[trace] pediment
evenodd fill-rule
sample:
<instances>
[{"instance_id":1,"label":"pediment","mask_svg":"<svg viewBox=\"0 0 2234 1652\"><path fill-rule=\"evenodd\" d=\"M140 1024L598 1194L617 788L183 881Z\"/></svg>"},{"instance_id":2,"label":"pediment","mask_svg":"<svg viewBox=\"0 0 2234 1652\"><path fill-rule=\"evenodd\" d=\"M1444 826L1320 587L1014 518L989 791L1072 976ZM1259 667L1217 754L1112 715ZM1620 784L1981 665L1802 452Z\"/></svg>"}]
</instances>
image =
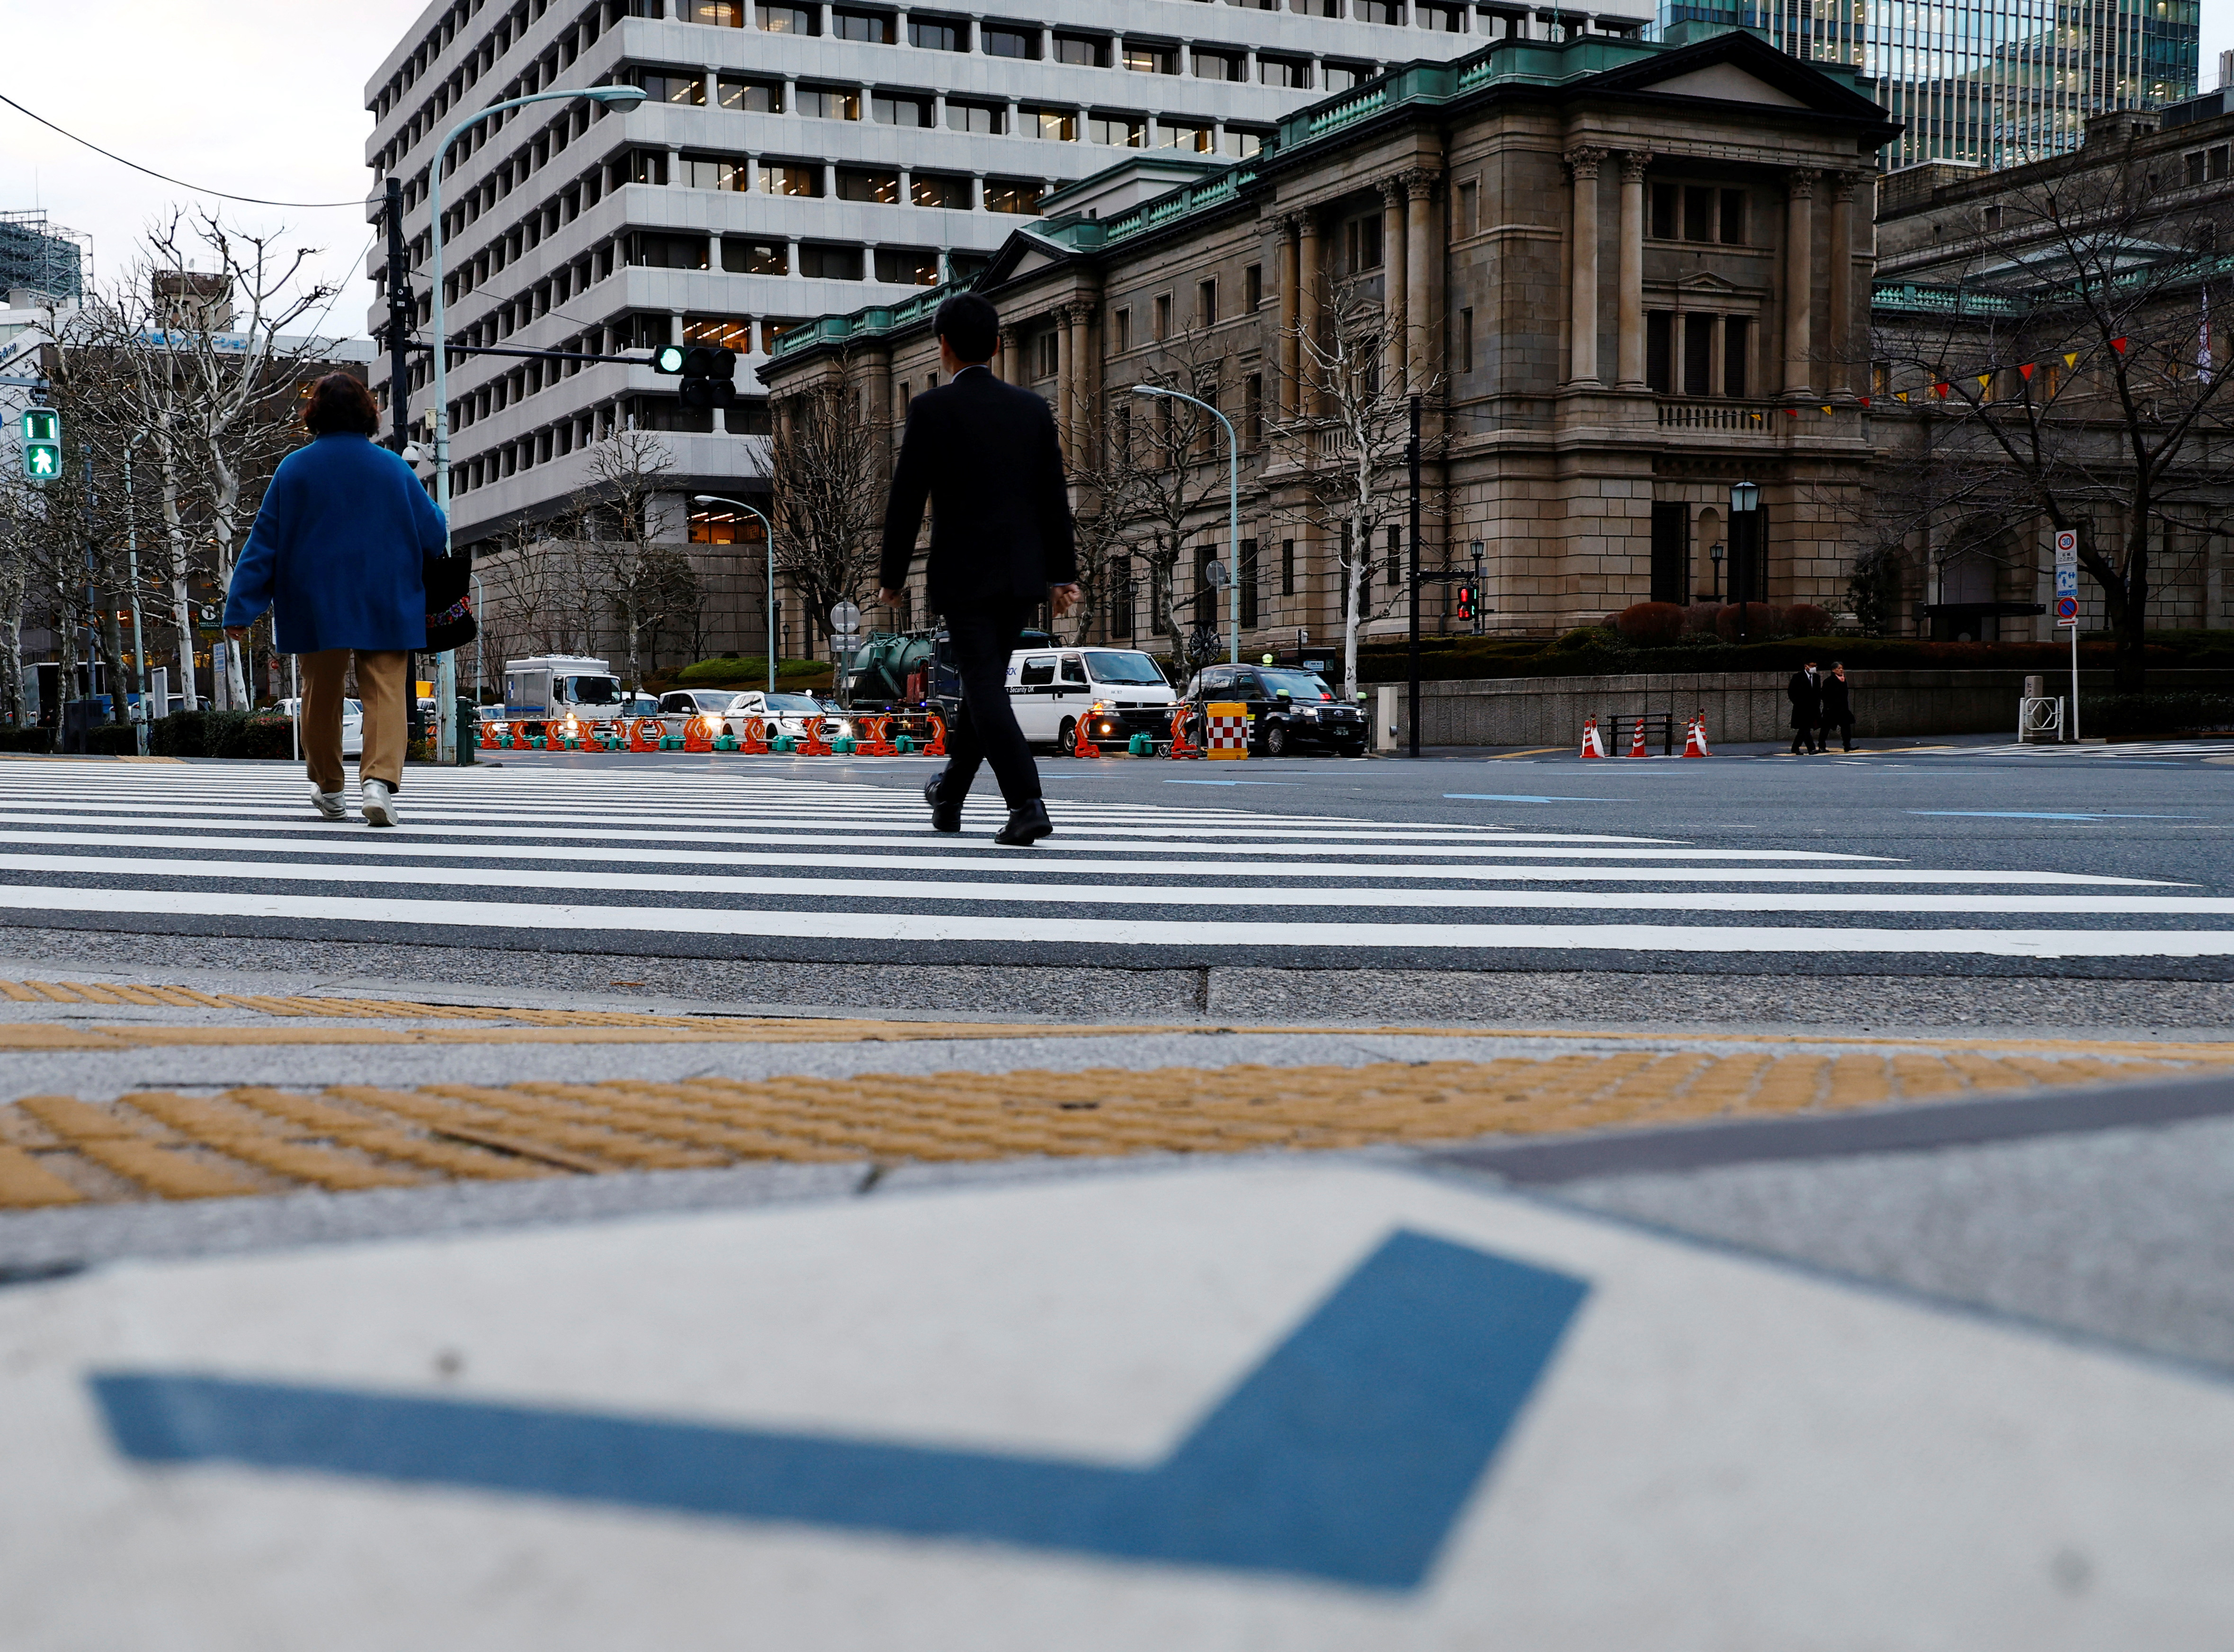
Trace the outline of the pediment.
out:
<instances>
[{"instance_id":1,"label":"pediment","mask_svg":"<svg viewBox=\"0 0 2234 1652\"><path fill-rule=\"evenodd\" d=\"M1735 294L1742 290L1736 284L1713 273L1702 271L1679 279L1676 284L1681 291L1715 294Z\"/></svg>"},{"instance_id":2,"label":"pediment","mask_svg":"<svg viewBox=\"0 0 2234 1652\"><path fill-rule=\"evenodd\" d=\"M1809 107L1804 101L1771 85L1734 63L1723 62L1711 65L1650 83L1648 89L1660 94L1794 108Z\"/></svg>"}]
</instances>

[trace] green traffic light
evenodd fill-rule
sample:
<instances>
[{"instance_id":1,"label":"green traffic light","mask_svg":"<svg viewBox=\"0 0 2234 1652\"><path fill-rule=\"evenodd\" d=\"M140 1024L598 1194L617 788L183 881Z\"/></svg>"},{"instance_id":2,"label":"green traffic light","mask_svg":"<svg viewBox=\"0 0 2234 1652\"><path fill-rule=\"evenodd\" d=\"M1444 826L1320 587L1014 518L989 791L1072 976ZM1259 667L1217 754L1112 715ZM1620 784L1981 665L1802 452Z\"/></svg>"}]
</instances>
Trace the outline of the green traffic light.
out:
<instances>
[{"instance_id":1,"label":"green traffic light","mask_svg":"<svg viewBox=\"0 0 2234 1652\"><path fill-rule=\"evenodd\" d=\"M61 442L61 422L58 412L51 408L36 408L25 410L21 421L24 474L32 480L56 480L62 474Z\"/></svg>"},{"instance_id":2,"label":"green traffic light","mask_svg":"<svg viewBox=\"0 0 2234 1652\"><path fill-rule=\"evenodd\" d=\"M678 375L683 371L688 351L682 346L671 344L658 349L655 355L653 362L656 371L664 375Z\"/></svg>"}]
</instances>

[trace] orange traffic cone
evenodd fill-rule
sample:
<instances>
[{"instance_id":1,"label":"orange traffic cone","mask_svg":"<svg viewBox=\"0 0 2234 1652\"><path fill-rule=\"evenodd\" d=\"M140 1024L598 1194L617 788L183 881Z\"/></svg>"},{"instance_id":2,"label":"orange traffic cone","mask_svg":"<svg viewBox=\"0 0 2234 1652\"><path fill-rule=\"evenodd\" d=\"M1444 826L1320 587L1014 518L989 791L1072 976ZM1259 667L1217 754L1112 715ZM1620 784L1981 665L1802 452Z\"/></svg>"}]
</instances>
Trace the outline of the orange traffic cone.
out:
<instances>
[{"instance_id":1,"label":"orange traffic cone","mask_svg":"<svg viewBox=\"0 0 2234 1652\"><path fill-rule=\"evenodd\" d=\"M1632 742L1628 756L1631 758L1643 758L1649 756L1645 736L1645 720L1641 716L1636 720Z\"/></svg>"},{"instance_id":2,"label":"orange traffic cone","mask_svg":"<svg viewBox=\"0 0 2234 1652\"><path fill-rule=\"evenodd\" d=\"M1582 741L1581 757L1584 759L1602 759L1608 756L1600 736L1595 717L1587 718Z\"/></svg>"},{"instance_id":3,"label":"orange traffic cone","mask_svg":"<svg viewBox=\"0 0 2234 1652\"><path fill-rule=\"evenodd\" d=\"M1686 745L1683 754L1684 758L1704 758L1709 756L1704 728L1703 710L1689 722Z\"/></svg>"}]
</instances>

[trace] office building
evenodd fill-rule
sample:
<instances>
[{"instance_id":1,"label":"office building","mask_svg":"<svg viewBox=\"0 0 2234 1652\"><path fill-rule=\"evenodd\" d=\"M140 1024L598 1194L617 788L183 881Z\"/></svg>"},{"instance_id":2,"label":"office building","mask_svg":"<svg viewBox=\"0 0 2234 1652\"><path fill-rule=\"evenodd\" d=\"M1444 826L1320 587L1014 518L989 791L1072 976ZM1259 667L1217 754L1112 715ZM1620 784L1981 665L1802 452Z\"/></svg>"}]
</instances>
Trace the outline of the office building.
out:
<instances>
[{"instance_id":1,"label":"office building","mask_svg":"<svg viewBox=\"0 0 2234 1652\"><path fill-rule=\"evenodd\" d=\"M1924 6L1873 0L1662 0L1657 19L1667 40L1681 42L1689 23L1746 26L1796 57L1847 65L1877 82L1877 97L1905 130L1879 160L1887 170L1936 160L1999 167L2037 159L2080 145L2088 117L2116 110L2149 110L2192 96L2198 88L2200 0L1979 0L1963 5Z\"/></svg>"},{"instance_id":2,"label":"office building","mask_svg":"<svg viewBox=\"0 0 2234 1652\"><path fill-rule=\"evenodd\" d=\"M737 383L754 393L722 417L680 407L673 382L640 366L463 356L451 370L455 533L461 543L493 540L512 525L561 511L586 482L585 448L617 428L660 430L674 454L673 538L690 493L763 491L766 409L750 374L772 343L806 317L906 298L977 267L1055 190L1130 153L1159 159L1176 180L1254 153L1290 112L1373 77L1386 62L1465 55L1492 37L1641 34L1641 21L1452 0L1289 0L1290 10L1183 0L1048 0L1006 17L894 3L741 3L739 0L437 0L368 82L369 167L402 180L420 324L429 320L428 169L438 136L474 108L537 89L629 82L650 97L624 115L580 101L532 106L460 141L443 183L449 329L455 342L612 355L676 341L720 344L745 354ZM688 531L706 550L699 571L734 624L711 641L752 648L762 619L750 561L715 549L733 536L727 515L702 513ZM413 413L423 428L426 370L415 371Z\"/></svg>"}]
</instances>

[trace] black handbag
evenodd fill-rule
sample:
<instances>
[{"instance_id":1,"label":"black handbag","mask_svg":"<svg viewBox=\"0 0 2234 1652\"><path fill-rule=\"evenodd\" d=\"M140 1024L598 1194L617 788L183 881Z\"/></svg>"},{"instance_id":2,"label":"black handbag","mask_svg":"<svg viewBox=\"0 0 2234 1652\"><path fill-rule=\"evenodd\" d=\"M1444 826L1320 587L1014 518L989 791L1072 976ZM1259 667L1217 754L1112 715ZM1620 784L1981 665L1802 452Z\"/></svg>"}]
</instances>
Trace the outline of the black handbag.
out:
<instances>
[{"instance_id":1,"label":"black handbag","mask_svg":"<svg viewBox=\"0 0 2234 1652\"><path fill-rule=\"evenodd\" d=\"M455 650L473 641L479 632L472 606L471 593L472 552L462 548L445 556L427 558L422 566L426 610L426 651L437 653Z\"/></svg>"}]
</instances>

